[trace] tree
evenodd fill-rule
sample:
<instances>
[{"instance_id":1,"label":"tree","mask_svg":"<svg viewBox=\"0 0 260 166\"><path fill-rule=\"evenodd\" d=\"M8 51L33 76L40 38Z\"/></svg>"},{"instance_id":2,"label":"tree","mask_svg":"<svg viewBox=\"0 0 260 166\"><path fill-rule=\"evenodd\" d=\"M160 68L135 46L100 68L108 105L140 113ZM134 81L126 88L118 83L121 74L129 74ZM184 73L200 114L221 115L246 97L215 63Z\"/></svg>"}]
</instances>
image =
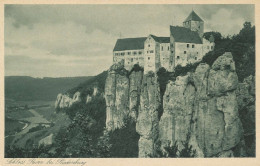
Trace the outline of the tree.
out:
<instances>
[{"instance_id":1,"label":"tree","mask_svg":"<svg viewBox=\"0 0 260 166\"><path fill-rule=\"evenodd\" d=\"M222 38L222 37L221 33L212 31L210 32L205 32L203 35L204 38L208 40L210 40L211 36L214 38L215 43L217 43L221 42Z\"/></svg>"}]
</instances>

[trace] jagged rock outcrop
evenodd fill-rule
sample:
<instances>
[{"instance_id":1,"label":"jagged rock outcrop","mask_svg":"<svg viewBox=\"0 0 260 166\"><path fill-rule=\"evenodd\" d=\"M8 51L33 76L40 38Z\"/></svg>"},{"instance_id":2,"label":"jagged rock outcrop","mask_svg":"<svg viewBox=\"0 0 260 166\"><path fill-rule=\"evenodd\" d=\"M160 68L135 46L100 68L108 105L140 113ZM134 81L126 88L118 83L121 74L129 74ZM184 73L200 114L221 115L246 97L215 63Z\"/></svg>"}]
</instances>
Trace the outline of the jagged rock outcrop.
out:
<instances>
[{"instance_id":1,"label":"jagged rock outcrop","mask_svg":"<svg viewBox=\"0 0 260 166\"><path fill-rule=\"evenodd\" d=\"M94 85L92 95L91 94L87 94L84 98L81 94L82 93L78 91L73 94L72 99L68 93L64 94L61 93L57 95L57 98L55 102L55 109L60 109L69 108L74 104L82 102L86 102L86 104L90 102L93 98L94 97L98 95L100 93L97 87L95 86Z\"/></svg>"},{"instance_id":2,"label":"jagged rock outcrop","mask_svg":"<svg viewBox=\"0 0 260 166\"><path fill-rule=\"evenodd\" d=\"M121 64L114 64L110 70L106 82L105 94L107 109L107 128L110 130L124 126L124 118L130 116L136 119L136 131L140 135L139 144L139 157L155 157L159 144L161 149L166 146L177 144L180 152L184 147L184 142L188 142L196 152L196 157L222 157L245 156L244 146L245 147L243 126L240 119L239 109L247 107L247 113L253 117L255 88L254 83L254 78L250 77L239 85L234 62L231 53L226 53L217 58L211 67L205 63L200 63L194 72L190 72L185 75L178 76L175 81L169 81L166 87L166 90L161 101L160 86L157 75L149 73L145 75L141 72L132 72L129 76ZM163 112L160 117L161 110Z\"/></svg>"},{"instance_id":3,"label":"jagged rock outcrop","mask_svg":"<svg viewBox=\"0 0 260 166\"><path fill-rule=\"evenodd\" d=\"M96 96L97 96L97 95L99 92L97 87L94 87L93 90L93 94L92 95L90 94L87 95L86 100L86 104L88 104L91 100L92 102L92 98Z\"/></svg>"},{"instance_id":4,"label":"jagged rock outcrop","mask_svg":"<svg viewBox=\"0 0 260 166\"><path fill-rule=\"evenodd\" d=\"M129 89L129 80L127 76L127 72L123 70L122 70L121 74L115 70L121 70L121 66L112 66L114 67L109 70L108 75L106 81L105 88L106 110L106 115L107 113L106 120L106 126L108 130L113 130L117 128L121 128L124 124L124 120L127 116L129 113L128 103L129 101L129 93L128 95Z\"/></svg>"},{"instance_id":5,"label":"jagged rock outcrop","mask_svg":"<svg viewBox=\"0 0 260 166\"><path fill-rule=\"evenodd\" d=\"M158 80L156 75L150 75L146 74L148 75L144 75L140 100L140 109L138 115L137 123L136 126L136 130L140 136L139 143L139 157L147 157L154 156L155 154L156 144L155 144L158 138L159 130L159 120L158 115L160 103L160 92Z\"/></svg>"},{"instance_id":6,"label":"jagged rock outcrop","mask_svg":"<svg viewBox=\"0 0 260 166\"><path fill-rule=\"evenodd\" d=\"M81 96L80 92L76 92L73 96L72 98L67 94L58 94L57 98L55 102L55 109L59 109L68 108L72 106L73 104L81 101Z\"/></svg>"},{"instance_id":7,"label":"jagged rock outcrop","mask_svg":"<svg viewBox=\"0 0 260 166\"><path fill-rule=\"evenodd\" d=\"M126 70L124 68L123 64L119 63L111 66L108 72L108 75L106 81L105 87L106 111L107 116L106 117L106 128L109 130L113 130L117 128L121 128L124 124L125 118L131 117L135 120L137 119L137 115L140 103L140 95L141 87L143 72L141 71L133 71L130 73Z\"/></svg>"},{"instance_id":8,"label":"jagged rock outcrop","mask_svg":"<svg viewBox=\"0 0 260 166\"><path fill-rule=\"evenodd\" d=\"M198 157L210 157L219 156L223 157L227 154L231 153L233 148L237 146L243 139L242 135L243 131L239 116L236 95L235 91L238 84L238 79L235 71L235 67L232 55L227 53L219 57L213 64L211 68L206 64L200 64L196 69L195 73L177 77L176 81L168 83L164 98L164 111L160 123L160 138L164 143L166 139L172 143L177 141L179 149L181 149L181 141L189 141L190 143L196 151ZM186 140L187 137L190 140Z\"/></svg>"},{"instance_id":9,"label":"jagged rock outcrop","mask_svg":"<svg viewBox=\"0 0 260 166\"><path fill-rule=\"evenodd\" d=\"M143 72L141 71L133 71L129 76L129 85L130 83L129 92L129 104L130 116L135 120L137 120L139 107L140 107L140 100L141 88L143 76Z\"/></svg>"},{"instance_id":10,"label":"jagged rock outcrop","mask_svg":"<svg viewBox=\"0 0 260 166\"><path fill-rule=\"evenodd\" d=\"M187 140L187 137L190 132L191 128L191 124L193 109L195 94L195 88L190 83L190 78L192 78L189 75L181 77L177 77L175 82L171 81L168 83L166 92L165 92L163 100L164 106L163 104L164 111L162 116L160 120L160 139L163 147L169 144L170 141L171 145L175 144L175 140L180 150L183 147L182 142Z\"/></svg>"}]
</instances>

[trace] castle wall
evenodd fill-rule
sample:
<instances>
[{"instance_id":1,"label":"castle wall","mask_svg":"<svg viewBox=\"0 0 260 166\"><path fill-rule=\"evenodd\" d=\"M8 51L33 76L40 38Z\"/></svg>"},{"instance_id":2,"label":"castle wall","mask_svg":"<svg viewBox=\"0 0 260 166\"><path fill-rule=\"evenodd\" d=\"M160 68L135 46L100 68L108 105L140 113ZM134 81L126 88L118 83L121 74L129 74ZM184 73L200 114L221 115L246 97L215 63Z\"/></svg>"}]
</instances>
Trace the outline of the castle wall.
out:
<instances>
[{"instance_id":1,"label":"castle wall","mask_svg":"<svg viewBox=\"0 0 260 166\"><path fill-rule=\"evenodd\" d=\"M213 41L212 43L207 40L203 38L203 43L202 54L204 55L210 51L214 50L215 44Z\"/></svg>"},{"instance_id":2,"label":"castle wall","mask_svg":"<svg viewBox=\"0 0 260 166\"><path fill-rule=\"evenodd\" d=\"M160 44L154 40L150 35L145 42L144 49L144 73L148 73L150 71L156 72L159 69L160 65Z\"/></svg>"},{"instance_id":3,"label":"castle wall","mask_svg":"<svg viewBox=\"0 0 260 166\"><path fill-rule=\"evenodd\" d=\"M117 63L122 61L123 59L124 61L125 56L124 58L125 51L113 51L113 63Z\"/></svg>"},{"instance_id":4,"label":"castle wall","mask_svg":"<svg viewBox=\"0 0 260 166\"><path fill-rule=\"evenodd\" d=\"M125 69L130 70L131 70L134 64L138 64L143 67L144 65L144 50L142 49L138 50L130 50L118 51L114 51L114 63L116 63L122 60L123 58L124 62Z\"/></svg>"},{"instance_id":5,"label":"castle wall","mask_svg":"<svg viewBox=\"0 0 260 166\"><path fill-rule=\"evenodd\" d=\"M161 43L160 46L160 57L161 67L163 67L167 70L169 71L170 69L170 60L171 62L170 57L170 43Z\"/></svg>"},{"instance_id":6,"label":"castle wall","mask_svg":"<svg viewBox=\"0 0 260 166\"><path fill-rule=\"evenodd\" d=\"M201 60L203 56L202 51L202 44L187 43L183 43L175 42L175 68L178 65L185 66L190 63L194 63Z\"/></svg>"},{"instance_id":7,"label":"castle wall","mask_svg":"<svg viewBox=\"0 0 260 166\"><path fill-rule=\"evenodd\" d=\"M175 67L175 41L172 35L170 35L170 70L168 71L173 71L173 70Z\"/></svg>"}]
</instances>

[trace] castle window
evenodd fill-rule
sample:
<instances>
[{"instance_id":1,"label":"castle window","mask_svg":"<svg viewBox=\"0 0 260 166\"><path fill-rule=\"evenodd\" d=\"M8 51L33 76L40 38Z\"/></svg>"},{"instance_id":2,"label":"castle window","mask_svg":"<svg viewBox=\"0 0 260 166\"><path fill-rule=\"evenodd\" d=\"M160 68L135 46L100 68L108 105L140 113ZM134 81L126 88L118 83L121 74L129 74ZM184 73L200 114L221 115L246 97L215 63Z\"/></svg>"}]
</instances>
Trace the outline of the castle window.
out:
<instances>
[{"instance_id":1,"label":"castle window","mask_svg":"<svg viewBox=\"0 0 260 166\"><path fill-rule=\"evenodd\" d=\"M123 53L122 51L121 55L125 55L124 51Z\"/></svg>"},{"instance_id":2,"label":"castle window","mask_svg":"<svg viewBox=\"0 0 260 166\"><path fill-rule=\"evenodd\" d=\"M198 55L198 52L197 53Z\"/></svg>"},{"instance_id":3,"label":"castle window","mask_svg":"<svg viewBox=\"0 0 260 166\"><path fill-rule=\"evenodd\" d=\"M133 62L133 58L131 58L131 62Z\"/></svg>"},{"instance_id":4,"label":"castle window","mask_svg":"<svg viewBox=\"0 0 260 166\"><path fill-rule=\"evenodd\" d=\"M213 46L211 46L211 51L213 48Z\"/></svg>"},{"instance_id":5,"label":"castle window","mask_svg":"<svg viewBox=\"0 0 260 166\"><path fill-rule=\"evenodd\" d=\"M187 44L187 48L189 48L189 44Z\"/></svg>"},{"instance_id":6,"label":"castle window","mask_svg":"<svg viewBox=\"0 0 260 166\"><path fill-rule=\"evenodd\" d=\"M150 44L148 44L148 47L150 47Z\"/></svg>"},{"instance_id":7,"label":"castle window","mask_svg":"<svg viewBox=\"0 0 260 166\"><path fill-rule=\"evenodd\" d=\"M132 53L135 55L138 53L135 51Z\"/></svg>"},{"instance_id":8,"label":"castle window","mask_svg":"<svg viewBox=\"0 0 260 166\"><path fill-rule=\"evenodd\" d=\"M163 50L163 45L161 48L162 52Z\"/></svg>"},{"instance_id":9,"label":"castle window","mask_svg":"<svg viewBox=\"0 0 260 166\"><path fill-rule=\"evenodd\" d=\"M197 60L197 57L195 57L195 60Z\"/></svg>"},{"instance_id":10,"label":"castle window","mask_svg":"<svg viewBox=\"0 0 260 166\"><path fill-rule=\"evenodd\" d=\"M155 51L151 50L150 53L153 53Z\"/></svg>"},{"instance_id":11,"label":"castle window","mask_svg":"<svg viewBox=\"0 0 260 166\"><path fill-rule=\"evenodd\" d=\"M184 51L184 54L186 54L186 51Z\"/></svg>"},{"instance_id":12,"label":"castle window","mask_svg":"<svg viewBox=\"0 0 260 166\"><path fill-rule=\"evenodd\" d=\"M169 47L168 45L168 49L169 51Z\"/></svg>"},{"instance_id":13,"label":"castle window","mask_svg":"<svg viewBox=\"0 0 260 166\"><path fill-rule=\"evenodd\" d=\"M128 52L128 55L131 55L131 52Z\"/></svg>"},{"instance_id":14,"label":"castle window","mask_svg":"<svg viewBox=\"0 0 260 166\"><path fill-rule=\"evenodd\" d=\"M149 51L146 52L149 53Z\"/></svg>"},{"instance_id":15,"label":"castle window","mask_svg":"<svg viewBox=\"0 0 260 166\"><path fill-rule=\"evenodd\" d=\"M192 45L192 48L196 47L194 46L196 45Z\"/></svg>"},{"instance_id":16,"label":"castle window","mask_svg":"<svg viewBox=\"0 0 260 166\"><path fill-rule=\"evenodd\" d=\"M181 57L177 56L177 60L178 59Z\"/></svg>"},{"instance_id":17,"label":"castle window","mask_svg":"<svg viewBox=\"0 0 260 166\"><path fill-rule=\"evenodd\" d=\"M170 52L173 53L173 51Z\"/></svg>"},{"instance_id":18,"label":"castle window","mask_svg":"<svg viewBox=\"0 0 260 166\"><path fill-rule=\"evenodd\" d=\"M200 29L200 26L197 27Z\"/></svg>"},{"instance_id":19,"label":"castle window","mask_svg":"<svg viewBox=\"0 0 260 166\"><path fill-rule=\"evenodd\" d=\"M139 54L142 54L142 51L139 51Z\"/></svg>"},{"instance_id":20,"label":"castle window","mask_svg":"<svg viewBox=\"0 0 260 166\"><path fill-rule=\"evenodd\" d=\"M150 60L150 57L148 57L148 60Z\"/></svg>"}]
</instances>

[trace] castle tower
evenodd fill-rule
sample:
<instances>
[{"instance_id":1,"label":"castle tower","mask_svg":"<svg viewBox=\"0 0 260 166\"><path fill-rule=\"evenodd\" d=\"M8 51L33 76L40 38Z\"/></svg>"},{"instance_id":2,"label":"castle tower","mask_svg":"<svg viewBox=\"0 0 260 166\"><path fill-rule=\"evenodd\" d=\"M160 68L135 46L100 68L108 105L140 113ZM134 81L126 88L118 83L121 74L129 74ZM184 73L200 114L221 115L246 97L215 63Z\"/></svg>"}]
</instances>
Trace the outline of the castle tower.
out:
<instances>
[{"instance_id":1,"label":"castle tower","mask_svg":"<svg viewBox=\"0 0 260 166\"><path fill-rule=\"evenodd\" d=\"M183 27L187 28L193 31L197 31L198 32L201 39L202 39L204 31L204 22L192 9L192 12L190 14L183 23Z\"/></svg>"}]
</instances>

